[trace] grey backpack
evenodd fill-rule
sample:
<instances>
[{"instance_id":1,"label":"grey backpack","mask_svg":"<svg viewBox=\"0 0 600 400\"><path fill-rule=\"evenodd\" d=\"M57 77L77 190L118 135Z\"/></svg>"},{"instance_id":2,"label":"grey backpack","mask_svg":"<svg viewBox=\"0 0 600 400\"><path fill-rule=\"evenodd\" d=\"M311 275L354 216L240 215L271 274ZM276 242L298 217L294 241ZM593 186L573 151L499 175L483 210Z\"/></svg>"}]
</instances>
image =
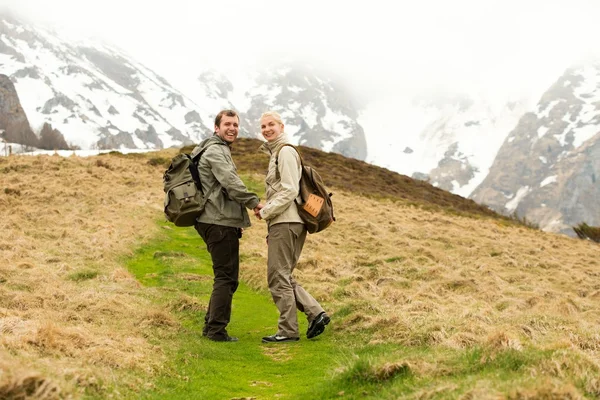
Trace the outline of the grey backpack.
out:
<instances>
[{"instance_id":1,"label":"grey backpack","mask_svg":"<svg viewBox=\"0 0 600 400\"><path fill-rule=\"evenodd\" d=\"M192 158L189 154L179 154L173 158L169 167L165 172L163 176L163 180L165 196L164 205L164 212L167 220L181 227L194 226L196 222L196 218L203 212L208 196L213 191L214 185L205 196L203 193L198 170L198 162L206 148Z\"/></svg>"}]
</instances>

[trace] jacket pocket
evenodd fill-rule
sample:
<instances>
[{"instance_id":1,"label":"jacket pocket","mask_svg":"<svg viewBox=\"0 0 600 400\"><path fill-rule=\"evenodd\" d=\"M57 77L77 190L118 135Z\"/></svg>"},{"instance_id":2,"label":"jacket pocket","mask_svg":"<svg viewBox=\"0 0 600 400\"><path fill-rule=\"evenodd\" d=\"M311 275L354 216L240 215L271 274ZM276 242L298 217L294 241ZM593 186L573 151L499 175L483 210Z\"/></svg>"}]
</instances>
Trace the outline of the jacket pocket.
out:
<instances>
[{"instance_id":1,"label":"jacket pocket","mask_svg":"<svg viewBox=\"0 0 600 400\"><path fill-rule=\"evenodd\" d=\"M223 202L223 207L221 210L221 217L224 219L243 220L243 216L242 212L244 207L235 201L225 198Z\"/></svg>"}]
</instances>

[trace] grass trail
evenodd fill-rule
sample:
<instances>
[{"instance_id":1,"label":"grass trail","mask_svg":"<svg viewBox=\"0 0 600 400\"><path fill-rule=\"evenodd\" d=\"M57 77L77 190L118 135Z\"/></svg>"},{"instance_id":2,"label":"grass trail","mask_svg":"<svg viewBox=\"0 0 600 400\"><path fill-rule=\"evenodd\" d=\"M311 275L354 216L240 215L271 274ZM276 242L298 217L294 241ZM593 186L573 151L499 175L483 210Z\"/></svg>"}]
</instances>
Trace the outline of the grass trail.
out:
<instances>
[{"instance_id":1,"label":"grass trail","mask_svg":"<svg viewBox=\"0 0 600 400\"><path fill-rule=\"evenodd\" d=\"M261 337L275 332L278 314L269 294L256 292L242 283L235 294L232 309L232 320L228 328L230 334L241 339L236 343L214 343L201 336L204 312L209 298L212 284L212 271L210 257L203 242L194 229L164 227L165 236L150 243L137 251L134 257L127 261L128 267L143 285L156 287L159 294L159 301L170 306L182 325L175 337L167 337L158 344L167 351L170 362L165 372L154 384L152 390L142 393L142 398L180 399L201 398L211 399L250 398L262 399L315 397L315 393L329 392L328 381L332 371L345 356L332 334L328 332L313 340L307 340L304 335L308 324L303 314L299 314L300 328L302 336L301 342L275 345L261 344Z\"/></svg>"},{"instance_id":2,"label":"grass trail","mask_svg":"<svg viewBox=\"0 0 600 400\"><path fill-rule=\"evenodd\" d=\"M299 314L301 337L300 342L275 345L261 344L261 337L275 332L278 314L268 292L259 292L241 283L234 297L229 333L241 340L236 343L216 343L202 337L203 318L213 282L210 257L203 242L193 229L172 228L163 223L163 235L138 250L126 263L142 284L153 289L147 291L161 305L171 311L155 317L149 336L166 354L168 360L162 373L142 389L134 388L128 398L157 399L373 399L420 398L436 399L457 398L517 398L547 394L564 398L580 390L587 395L600 392L598 381L594 378L597 367L574 354L566 354L560 349L538 349L528 346L517 349L485 345L462 349L434 346L403 346L391 343L369 344L372 331L368 329L352 334L336 331L336 324L343 320L343 309L334 315L325 333L314 340L306 340L305 333L308 324L303 315ZM551 368L558 359L563 365L586 365L590 373L577 380L569 373L557 379ZM549 369L544 379L532 375L532 371Z\"/></svg>"}]
</instances>

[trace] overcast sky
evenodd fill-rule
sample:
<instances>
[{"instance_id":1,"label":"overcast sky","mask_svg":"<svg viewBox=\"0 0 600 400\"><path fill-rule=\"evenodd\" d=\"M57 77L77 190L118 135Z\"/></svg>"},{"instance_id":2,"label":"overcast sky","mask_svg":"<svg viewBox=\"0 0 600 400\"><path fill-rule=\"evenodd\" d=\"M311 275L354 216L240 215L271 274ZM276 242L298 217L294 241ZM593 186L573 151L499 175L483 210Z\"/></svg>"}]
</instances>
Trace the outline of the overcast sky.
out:
<instances>
[{"instance_id":1,"label":"overcast sky","mask_svg":"<svg viewBox=\"0 0 600 400\"><path fill-rule=\"evenodd\" d=\"M57 25L85 35L93 35L116 45L172 81L188 75L196 75L207 67L215 68L226 75L289 58L304 60L333 75L338 75L364 100L381 101L395 96L440 88L494 91L512 93L552 82L565 67L582 58L590 56L597 46L597 19L600 14L600 0L454 0L386 1L308 0L291 2L268 0L231 0L227 1L181 0L158 1L118 0L87 1L83 0L0 0L0 4L32 19Z\"/></svg>"}]
</instances>

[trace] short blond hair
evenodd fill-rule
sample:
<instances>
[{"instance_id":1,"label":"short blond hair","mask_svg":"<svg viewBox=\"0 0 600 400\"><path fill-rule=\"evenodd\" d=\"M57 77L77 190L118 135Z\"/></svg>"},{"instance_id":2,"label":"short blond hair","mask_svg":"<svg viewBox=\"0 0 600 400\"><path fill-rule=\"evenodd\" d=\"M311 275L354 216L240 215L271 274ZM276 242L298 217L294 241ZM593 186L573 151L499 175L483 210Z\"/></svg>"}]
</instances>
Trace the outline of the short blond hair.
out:
<instances>
[{"instance_id":1,"label":"short blond hair","mask_svg":"<svg viewBox=\"0 0 600 400\"><path fill-rule=\"evenodd\" d=\"M266 117L271 117L277 122L283 125L284 124L280 115L280 114L275 111L267 111L262 114L259 120L259 121Z\"/></svg>"}]
</instances>

